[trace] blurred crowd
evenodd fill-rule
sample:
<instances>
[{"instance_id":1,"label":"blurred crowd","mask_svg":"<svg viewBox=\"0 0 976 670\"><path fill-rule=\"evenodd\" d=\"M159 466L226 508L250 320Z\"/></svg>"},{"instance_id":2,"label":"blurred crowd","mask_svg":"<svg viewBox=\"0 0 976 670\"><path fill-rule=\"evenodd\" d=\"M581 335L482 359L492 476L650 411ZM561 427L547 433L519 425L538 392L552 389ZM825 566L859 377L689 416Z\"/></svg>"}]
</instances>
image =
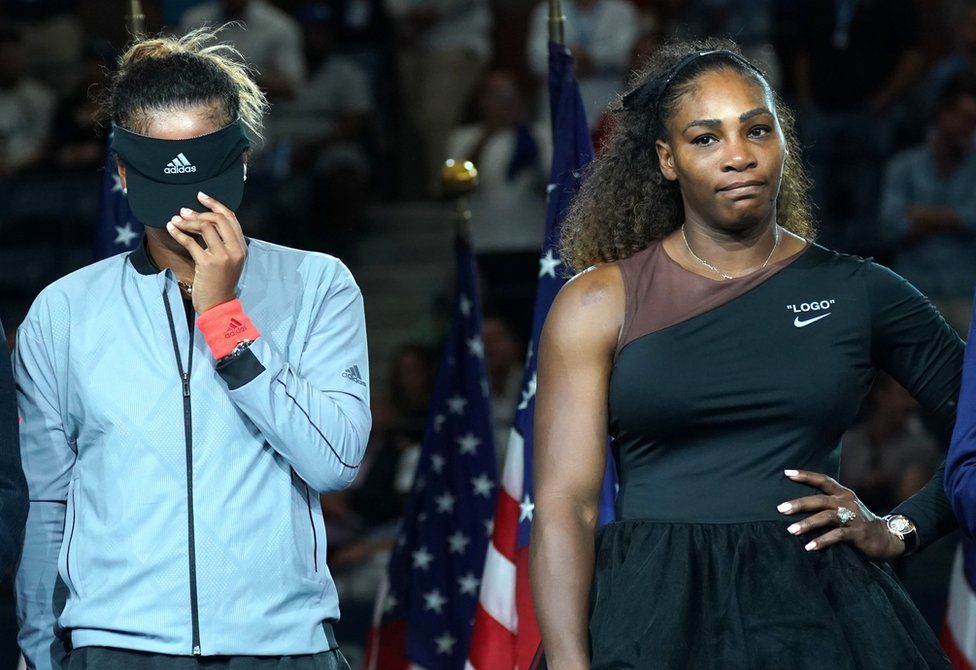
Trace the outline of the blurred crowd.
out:
<instances>
[{"instance_id":1,"label":"blurred crowd","mask_svg":"<svg viewBox=\"0 0 976 670\"><path fill-rule=\"evenodd\" d=\"M470 202L486 307L484 335L500 462L514 414L536 280L551 146L545 90L548 5L517 0L146 0L147 31L181 32L233 22L219 34L249 61L273 105L262 139L254 138L242 219L247 233L271 241L334 253L356 269L360 242L369 235L370 206L437 198L439 167L447 156L476 162L482 183ZM766 73L794 114L810 177L822 245L874 257L908 278L934 301L960 333L967 327L976 280L976 1L956 0L562 0L567 34L596 146L607 128L607 107L656 46L673 37L731 36ZM99 99L127 37L123 0L5 0L0 6L0 316L10 333L19 322L37 291L49 281L89 261L106 149L107 124L99 113ZM331 557L342 597L346 638L361 645L375 592L413 474L438 357L436 343L405 341L374 378L374 431L361 477L349 491L325 496ZM887 377L871 391L860 423L848 437L841 475L875 512L885 512L927 480L945 450L910 397Z\"/></svg>"}]
</instances>

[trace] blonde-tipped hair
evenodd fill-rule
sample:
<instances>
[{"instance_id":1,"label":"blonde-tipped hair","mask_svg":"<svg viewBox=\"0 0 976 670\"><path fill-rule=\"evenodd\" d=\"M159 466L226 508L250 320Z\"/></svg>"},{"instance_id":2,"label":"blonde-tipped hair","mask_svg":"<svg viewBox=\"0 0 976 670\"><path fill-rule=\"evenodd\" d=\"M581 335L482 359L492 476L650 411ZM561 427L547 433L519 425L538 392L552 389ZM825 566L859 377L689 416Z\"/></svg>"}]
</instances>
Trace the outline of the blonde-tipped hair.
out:
<instances>
[{"instance_id":1,"label":"blonde-tipped hair","mask_svg":"<svg viewBox=\"0 0 976 670\"><path fill-rule=\"evenodd\" d=\"M222 28L200 27L181 37L159 36L144 38L130 44L120 58L108 101L108 113L115 123L134 132L145 133L153 117L159 113L207 103L213 106L214 121L223 127L239 118L250 134L257 138L262 136L263 118L268 108L268 101L254 80L251 68L236 48L218 41L219 35Z\"/></svg>"}]
</instances>

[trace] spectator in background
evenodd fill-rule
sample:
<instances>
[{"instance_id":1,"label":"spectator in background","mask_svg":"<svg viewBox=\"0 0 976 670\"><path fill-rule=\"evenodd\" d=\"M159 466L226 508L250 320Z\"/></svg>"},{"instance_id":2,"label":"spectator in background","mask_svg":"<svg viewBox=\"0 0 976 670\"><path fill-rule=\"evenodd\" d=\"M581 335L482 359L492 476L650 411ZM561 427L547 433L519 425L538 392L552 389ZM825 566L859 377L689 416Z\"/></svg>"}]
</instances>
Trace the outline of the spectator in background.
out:
<instances>
[{"instance_id":1,"label":"spectator in background","mask_svg":"<svg viewBox=\"0 0 976 670\"><path fill-rule=\"evenodd\" d=\"M45 86L28 75L26 69L26 60L29 54L25 51L20 32L14 28L4 25L0 30L0 177L11 176L35 166L41 161L48 136L56 97Z\"/></svg>"},{"instance_id":2,"label":"spectator in background","mask_svg":"<svg viewBox=\"0 0 976 670\"><path fill-rule=\"evenodd\" d=\"M54 91L65 91L74 84L78 75L78 65L82 58L85 42L84 27L77 16L78 0L4 0L0 5L8 19L15 22L21 33L24 51L28 54L28 74Z\"/></svg>"},{"instance_id":3,"label":"spectator in background","mask_svg":"<svg viewBox=\"0 0 976 670\"><path fill-rule=\"evenodd\" d=\"M110 44L88 44L78 77L67 93L59 102L54 112L48 148L45 152L50 168L61 171L79 171L93 174L105 161L106 139L100 129L100 112L94 92L107 83L106 76L113 57Z\"/></svg>"},{"instance_id":4,"label":"spectator in background","mask_svg":"<svg viewBox=\"0 0 976 670\"><path fill-rule=\"evenodd\" d=\"M706 36L729 38L735 40L748 58L760 65L772 87L778 90L781 80L781 72L772 44L772 0L750 0L748 11L743 11L741 0L681 0L677 2L679 13L674 19L676 34L685 39L694 39Z\"/></svg>"},{"instance_id":5,"label":"spectator in background","mask_svg":"<svg viewBox=\"0 0 976 670\"><path fill-rule=\"evenodd\" d=\"M929 84L928 88L929 98L934 100L945 87L953 81L962 78L970 78L976 80L976 1L968 0L957 8L953 24L955 28L955 48L950 54L934 67L929 76Z\"/></svg>"},{"instance_id":6,"label":"spectator in background","mask_svg":"<svg viewBox=\"0 0 976 670\"><path fill-rule=\"evenodd\" d=\"M400 70L404 112L413 131L422 141L422 156L419 167L427 188L435 191L440 168L447 156L447 141L449 133L459 122L472 91L491 55L491 14L488 0L387 0L387 8L393 20L399 46L398 57Z\"/></svg>"},{"instance_id":7,"label":"spectator in background","mask_svg":"<svg viewBox=\"0 0 976 670\"><path fill-rule=\"evenodd\" d=\"M893 126L892 107L921 76L925 62L917 46L916 17L911 0L804 0L799 11L800 40L795 57L794 70L801 137L811 168L814 200L822 212L822 236L824 243L844 251L869 251L873 237L878 188L884 161L890 152L890 142Z\"/></svg>"},{"instance_id":8,"label":"spectator in background","mask_svg":"<svg viewBox=\"0 0 976 670\"><path fill-rule=\"evenodd\" d=\"M486 300L507 313L520 316L529 325L536 288L538 264L546 218L546 187L551 151L547 132L531 127L526 105L513 76L504 72L492 72L484 79L478 99L478 122L457 128L451 135L448 145L448 156L474 162L479 172L479 186L469 199L472 216L472 241L485 284Z\"/></svg>"},{"instance_id":9,"label":"spectator in background","mask_svg":"<svg viewBox=\"0 0 976 670\"><path fill-rule=\"evenodd\" d=\"M591 128L595 127L603 111L620 89L640 28L638 13L632 4L626 0L567 0L562 6L565 17L565 43L573 53L583 102ZM528 54L531 68L538 77L545 78L548 71L548 3L542 2L535 7L530 19ZM541 105L540 109L548 109L547 105Z\"/></svg>"},{"instance_id":10,"label":"spectator in background","mask_svg":"<svg viewBox=\"0 0 976 670\"><path fill-rule=\"evenodd\" d=\"M965 333L971 306L973 288L976 283L976 153L973 148L976 129L976 82L961 78L948 85L938 97L933 111L928 142L896 155L887 166L881 196L882 238L895 249L891 267L907 278L936 303L949 322L961 333Z\"/></svg>"},{"instance_id":11,"label":"spectator in background","mask_svg":"<svg viewBox=\"0 0 976 670\"><path fill-rule=\"evenodd\" d=\"M879 514L887 514L901 501L913 495L931 478L943 455L935 439L925 428L920 417L918 404L909 393L888 375L880 374L869 392L865 417L861 423L847 431L842 439L841 483L855 490L866 507Z\"/></svg>"},{"instance_id":12,"label":"spectator in background","mask_svg":"<svg viewBox=\"0 0 976 670\"><path fill-rule=\"evenodd\" d=\"M520 397L525 347L506 318L501 314L485 314L482 327L485 350L485 359L490 388L494 438L499 473L503 467L509 439Z\"/></svg>"},{"instance_id":13,"label":"spectator in background","mask_svg":"<svg viewBox=\"0 0 976 670\"><path fill-rule=\"evenodd\" d=\"M232 44L257 71L257 82L271 99L286 99L295 96L305 80L305 60L300 26L292 17L266 0L212 0L204 4L190 9L183 15L180 31L185 33L204 25L217 26L229 22L241 22L225 27L220 33L221 42Z\"/></svg>"},{"instance_id":14,"label":"spectator in background","mask_svg":"<svg viewBox=\"0 0 976 670\"><path fill-rule=\"evenodd\" d=\"M301 14L309 78L293 98L279 102L269 120L267 142L291 158L292 176L302 175L308 187L307 209L318 214L309 218L319 229L310 232L308 242L313 248L327 250L332 254L347 257L364 214L371 173L367 150L374 105L367 75L353 60L335 51L335 32L334 15L325 3L316 3L306 7Z\"/></svg>"}]
</instances>

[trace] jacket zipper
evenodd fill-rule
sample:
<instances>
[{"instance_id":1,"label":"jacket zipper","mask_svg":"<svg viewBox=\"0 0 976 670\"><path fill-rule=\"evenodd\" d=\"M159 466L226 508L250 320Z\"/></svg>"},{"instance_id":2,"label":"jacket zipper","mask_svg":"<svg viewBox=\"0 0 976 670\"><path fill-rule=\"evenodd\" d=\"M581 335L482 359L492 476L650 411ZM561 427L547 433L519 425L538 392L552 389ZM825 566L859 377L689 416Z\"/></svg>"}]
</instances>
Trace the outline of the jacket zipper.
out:
<instances>
[{"instance_id":1,"label":"jacket zipper","mask_svg":"<svg viewBox=\"0 0 976 670\"><path fill-rule=\"evenodd\" d=\"M190 378L193 358L193 336L191 332L187 366L184 372L172 311L165 291L162 295L168 319L177 366L182 385L186 462L188 521L188 542L190 597L192 636L192 655L197 656L201 655L195 551L193 488L192 431Z\"/></svg>"},{"instance_id":2,"label":"jacket zipper","mask_svg":"<svg viewBox=\"0 0 976 670\"><path fill-rule=\"evenodd\" d=\"M313 539L313 561L314 571L318 573L317 564L317 535L315 527L310 498L310 491L307 483L303 481L306 495L306 499L308 510Z\"/></svg>"}]
</instances>

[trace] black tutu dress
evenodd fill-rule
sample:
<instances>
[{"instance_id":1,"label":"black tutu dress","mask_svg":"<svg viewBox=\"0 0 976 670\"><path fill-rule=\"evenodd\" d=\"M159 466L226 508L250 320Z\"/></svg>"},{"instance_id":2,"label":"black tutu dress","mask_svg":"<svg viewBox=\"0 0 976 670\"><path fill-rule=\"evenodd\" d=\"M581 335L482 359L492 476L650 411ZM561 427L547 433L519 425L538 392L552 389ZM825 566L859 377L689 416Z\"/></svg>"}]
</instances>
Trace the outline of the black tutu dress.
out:
<instances>
[{"instance_id":1,"label":"black tutu dress","mask_svg":"<svg viewBox=\"0 0 976 670\"><path fill-rule=\"evenodd\" d=\"M776 511L779 503L820 492L791 480L782 471L793 467L837 476L843 433L853 422L878 368L890 373L948 428L953 420L964 346L928 301L904 280L878 265L816 246L741 279L714 281L685 270L656 244L620 263L626 291L626 316L609 388L610 430L620 483L615 521L598 532L589 632L592 670L882 670L951 668L934 634L886 565L872 562L847 544L809 552L803 547L826 529L801 538L788 534L787 526L807 515L786 516ZM916 521L923 543L931 538L938 481L918 500L906 502L899 511Z\"/></svg>"}]
</instances>

